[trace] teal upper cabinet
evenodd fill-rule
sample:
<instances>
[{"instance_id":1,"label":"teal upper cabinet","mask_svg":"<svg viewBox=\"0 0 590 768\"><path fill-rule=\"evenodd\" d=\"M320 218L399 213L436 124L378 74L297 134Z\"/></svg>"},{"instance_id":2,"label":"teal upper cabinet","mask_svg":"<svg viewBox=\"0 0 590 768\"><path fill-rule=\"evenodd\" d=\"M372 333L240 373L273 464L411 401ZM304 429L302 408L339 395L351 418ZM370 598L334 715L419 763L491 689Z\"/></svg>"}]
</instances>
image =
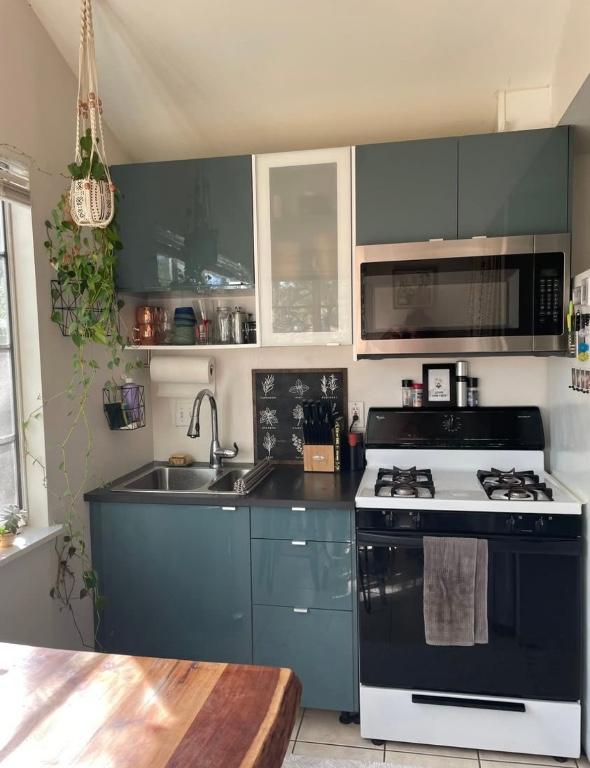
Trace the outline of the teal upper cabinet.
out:
<instances>
[{"instance_id":1,"label":"teal upper cabinet","mask_svg":"<svg viewBox=\"0 0 590 768\"><path fill-rule=\"evenodd\" d=\"M121 194L118 216L123 249L120 253L117 286L120 291L135 292L153 292L183 290L207 291L211 289L254 284L252 158L248 156L229 157L122 165L112 167L113 179Z\"/></svg>"},{"instance_id":2,"label":"teal upper cabinet","mask_svg":"<svg viewBox=\"0 0 590 768\"><path fill-rule=\"evenodd\" d=\"M242 663L252 663L252 643L249 509L245 507L210 507L182 505L109 503L91 505L92 562L98 573L105 605L99 630L99 640L104 651L173 658Z\"/></svg>"},{"instance_id":3,"label":"teal upper cabinet","mask_svg":"<svg viewBox=\"0 0 590 768\"><path fill-rule=\"evenodd\" d=\"M570 128L564 126L556 128L469 136L459 138L458 237L465 238L480 235L493 236L566 232L570 230L568 205Z\"/></svg>"},{"instance_id":4,"label":"teal upper cabinet","mask_svg":"<svg viewBox=\"0 0 590 768\"><path fill-rule=\"evenodd\" d=\"M453 239L457 237L457 138L438 139L357 146L355 151L356 203L356 243L360 245L401 242L424 241L433 238Z\"/></svg>"}]
</instances>

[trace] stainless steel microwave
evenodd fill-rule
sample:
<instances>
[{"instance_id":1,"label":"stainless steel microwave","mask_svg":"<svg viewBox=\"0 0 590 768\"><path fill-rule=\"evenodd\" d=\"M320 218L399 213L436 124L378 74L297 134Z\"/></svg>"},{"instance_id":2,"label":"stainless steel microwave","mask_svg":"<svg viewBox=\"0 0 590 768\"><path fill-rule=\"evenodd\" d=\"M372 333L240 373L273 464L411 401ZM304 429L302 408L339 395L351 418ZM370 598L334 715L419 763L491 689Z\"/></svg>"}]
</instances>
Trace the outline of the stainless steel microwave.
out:
<instances>
[{"instance_id":1,"label":"stainless steel microwave","mask_svg":"<svg viewBox=\"0 0 590 768\"><path fill-rule=\"evenodd\" d=\"M355 351L358 358L411 355L488 354L560 354L566 350L565 312L569 300L570 280L570 234L557 234L422 242L417 243L358 246L355 253L354 282L354 329Z\"/></svg>"}]
</instances>

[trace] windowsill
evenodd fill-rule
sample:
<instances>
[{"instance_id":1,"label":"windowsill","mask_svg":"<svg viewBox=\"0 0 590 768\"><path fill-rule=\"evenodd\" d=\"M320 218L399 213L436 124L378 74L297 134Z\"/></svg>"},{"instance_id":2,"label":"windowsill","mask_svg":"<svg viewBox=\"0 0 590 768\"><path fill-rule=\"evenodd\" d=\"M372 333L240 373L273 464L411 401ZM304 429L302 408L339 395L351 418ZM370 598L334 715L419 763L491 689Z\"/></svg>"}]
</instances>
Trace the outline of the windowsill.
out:
<instances>
[{"instance_id":1,"label":"windowsill","mask_svg":"<svg viewBox=\"0 0 590 768\"><path fill-rule=\"evenodd\" d=\"M59 524L46 527L35 527L27 526L23 530L16 538L14 546L4 549L0 549L0 567L20 557L26 553L56 538L62 531L64 525Z\"/></svg>"}]
</instances>

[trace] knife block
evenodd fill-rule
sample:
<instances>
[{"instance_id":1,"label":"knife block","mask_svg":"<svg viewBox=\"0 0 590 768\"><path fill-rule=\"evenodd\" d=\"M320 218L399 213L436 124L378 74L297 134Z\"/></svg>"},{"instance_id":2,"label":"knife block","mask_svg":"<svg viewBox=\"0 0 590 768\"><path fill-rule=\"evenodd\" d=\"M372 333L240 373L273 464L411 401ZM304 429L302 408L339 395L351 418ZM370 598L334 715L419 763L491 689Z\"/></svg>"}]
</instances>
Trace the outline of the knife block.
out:
<instances>
[{"instance_id":1,"label":"knife block","mask_svg":"<svg viewBox=\"0 0 590 768\"><path fill-rule=\"evenodd\" d=\"M335 448L333 444L320 445L304 445L303 455L304 463L304 471L315 472L335 472Z\"/></svg>"}]
</instances>

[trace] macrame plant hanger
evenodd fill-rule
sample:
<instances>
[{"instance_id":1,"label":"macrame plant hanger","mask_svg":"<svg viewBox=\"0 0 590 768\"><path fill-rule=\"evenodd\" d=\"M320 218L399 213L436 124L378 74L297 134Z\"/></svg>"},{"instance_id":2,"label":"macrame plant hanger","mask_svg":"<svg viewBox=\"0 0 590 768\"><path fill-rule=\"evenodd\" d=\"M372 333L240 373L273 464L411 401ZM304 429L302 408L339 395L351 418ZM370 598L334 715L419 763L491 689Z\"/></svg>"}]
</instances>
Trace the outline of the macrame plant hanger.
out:
<instances>
[{"instance_id":1,"label":"macrame plant hanger","mask_svg":"<svg viewBox=\"0 0 590 768\"><path fill-rule=\"evenodd\" d=\"M114 216L114 186L111 179L107 161L102 124L102 103L99 97L95 52L91 0L81 0L81 30L79 56L78 88L75 159L77 164L81 166L83 159L79 140L90 128L91 144L88 166L84 178L71 180L70 199L71 214L74 222L80 226L106 228ZM92 172L97 166L105 170L100 173L101 179L92 178Z\"/></svg>"}]
</instances>

